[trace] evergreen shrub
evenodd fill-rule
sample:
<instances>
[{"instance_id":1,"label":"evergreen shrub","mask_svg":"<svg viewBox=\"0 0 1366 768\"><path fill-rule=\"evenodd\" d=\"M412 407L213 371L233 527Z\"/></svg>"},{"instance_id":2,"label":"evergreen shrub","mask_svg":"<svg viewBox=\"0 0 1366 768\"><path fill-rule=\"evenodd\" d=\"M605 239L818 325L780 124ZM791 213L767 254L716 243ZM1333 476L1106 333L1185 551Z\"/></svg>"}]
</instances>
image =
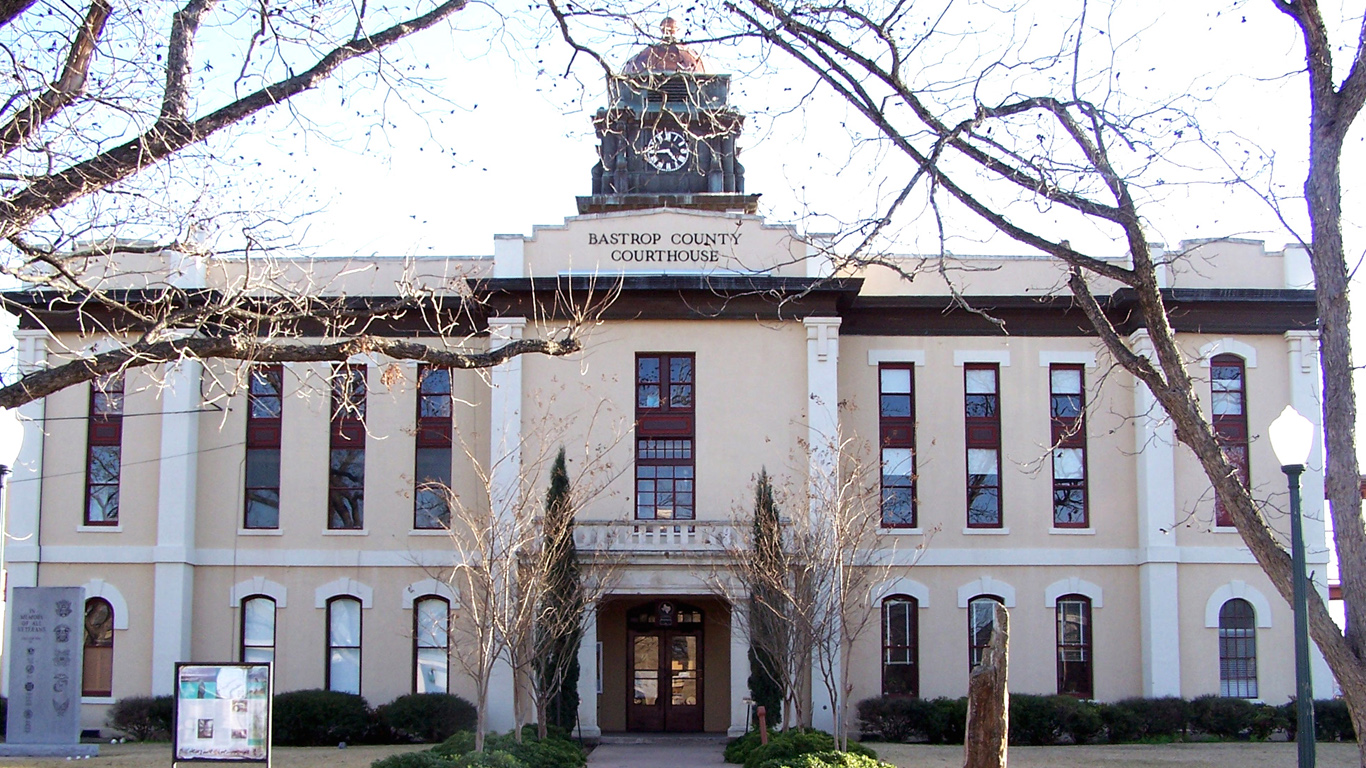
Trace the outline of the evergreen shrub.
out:
<instances>
[{"instance_id":1,"label":"evergreen shrub","mask_svg":"<svg viewBox=\"0 0 1366 768\"><path fill-rule=\"evenodd\" d=\"M467 754L454 759L453 763L445 764L453 768L526 768L526 764L509 752L498 750Z\"/></svg>"},{"instance_id":2,"label":"evergreen shrub","mask_svg":"<svg viewBox=\"0 0 1366 768\"><path fill-rule=\"evenodd\" d=\"M895 768L895 766L868 756L849 752L830 751L819 753L809 753L789 758L775 758L764 763L760 768Z\"/></svg>"},{"instance_id":3,"label":"evergreen shrub","mask_svg":"<svg viewBox=\"0 0 1366 768\"><path fill-rule=\"evenodd\" d=\"M1252 730L1255 711L1254 705L1246 699L1205 695L1192 700L1190 706L1190 724L1196 730L1221 739L1231 739L1240 737Z\"/></svg>"},{"instance_id":4,"label":"evergreen shrub","mask_svg":"<svg viewBox=\"0 0 1366 768\"><path fill-rule=\"evenodd\" d=\"M110 709L106 718L106 724L136 741L169 740L173 722L174 701L171 696L157 697L128 697L118 700Z\"/></svg>"},{"instance_id":5,"label":"evergreen shrub","mask_svg":"<svg viewBox=\"0 0 1366 768\"><path fill-rule=\"evenodd\" d=\"M393 734L395 740L419 743L441 743L457 731L473 729L477 721L477 711L474 705L459 696L448 694L425 693L400 696L393 701L378 708L376 715L382 726Z\"/></svg>"},{"instance_id":6,"label":"evergreen shrub","mask_svg":"<svg viewBox=\"0 0 1366 768\"><path fill-rule=\"evenodd\" d=\"M801 755L837 751L833 736L825 732L812 729L794 730L772 734L768 744L757 746L748 753L744 760L745 768L758 768L767 762L779 758L794 758ZM849 752L875 758L876 754L870 749L855 742L849 742Z\"/></svg>"},{"instance_id":7,"label":"evergreen shrub","mask_svg":"<svg viewBox=\"0 0 1366 768\"><path fill-rule=\"evenodd\" d=\"M1190 715L1190 704L1183 699L1175 697L1150 698L1135 698L1099 705L1100 713L1105 726L1107 738L1111 743L1139 741L1173 740L1187 731Z\"/></svg>"},{"instance_id":8,"label":"evergreen shrub","mask_svg":"<svg viewBox=\"0 0 1366 768\"><path fill-rule=\"evenodd\" d=\"M341 742L363 743L370 739L376 724L373 713L364 698L355 694L311 689L283 693L275 696L273 718L274 744L285 746L335 746Z\"/></svg>"},{"instance_id":9,"label":"evergreen shrub","mask_svg":"<svg viewBox=\"0 0 1366 768\"><path fill-rule=\"evenodd\" d=\"M534 726L527 726L523 731L523 740L519 744L512 734L486 734L484 748L484 753L505 752L516 758L526 768L580 768L586 764L586 757L581 747L575 742L553 734L542 740L536 738ZM457 758L464 757L474 751L474 734L468 731L462 731L454 734L441 744L430 750L435 754Z\"/></svg>"},{"instance_id":10,"label":"evergreen shrub","mask_svg":"<svg viewBox=\"0 0 1366 768\"><path fill-rule=\"evenodd\" d=\"M436 754L430 751L419 751L392 755L372 762L370 768L454 768L454 763L449 759Z\"/></svg>"}]
</instances>

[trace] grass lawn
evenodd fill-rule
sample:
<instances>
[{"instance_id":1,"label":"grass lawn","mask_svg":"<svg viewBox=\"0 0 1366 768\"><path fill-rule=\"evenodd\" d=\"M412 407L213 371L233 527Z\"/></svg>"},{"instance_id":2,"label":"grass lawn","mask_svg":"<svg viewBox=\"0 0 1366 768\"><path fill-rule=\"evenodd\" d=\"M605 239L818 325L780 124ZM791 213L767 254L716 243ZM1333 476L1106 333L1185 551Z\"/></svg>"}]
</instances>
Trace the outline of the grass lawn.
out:
<instances>
[{"instance_id":1,"label":"grass lawn","mask_svg":"<svg viewBox=\"0 0 1366 768\"><path fill-rule=\"evenodd\" d=\"M1209 743L1146 745L1114 745L1039 747L1010 747L1008 754L1009 768L1058 768L1068 766L1091 768L1295 768L1297 761L1295 743L1274 742L1270 743ZM881 759L903 768L962 768L964 749L960 746L942 746L870 743ZM1317 765L1321 768L1356 768L1360 766L1357 745L1353 743L1318 743L1317 748Z\"/></svg>"},{"instance_id":2,"label":"grass lawn","mask_svg":"<svg viewBox=\"0 0 1366 768\"><path fill-rule=\"evenodd\" d=\"M130 744L101 744L100 756L78 761L68 761L64 758L0 758L0 768L102 768L158 768L171 765L171 747L169 743ZM385 745L381 746L354 746L343 750L334 748L277 747L272 750L272 768L368 768L374 760L396 753L430 748L431 745Z\"/></svg>"}]
</instances>

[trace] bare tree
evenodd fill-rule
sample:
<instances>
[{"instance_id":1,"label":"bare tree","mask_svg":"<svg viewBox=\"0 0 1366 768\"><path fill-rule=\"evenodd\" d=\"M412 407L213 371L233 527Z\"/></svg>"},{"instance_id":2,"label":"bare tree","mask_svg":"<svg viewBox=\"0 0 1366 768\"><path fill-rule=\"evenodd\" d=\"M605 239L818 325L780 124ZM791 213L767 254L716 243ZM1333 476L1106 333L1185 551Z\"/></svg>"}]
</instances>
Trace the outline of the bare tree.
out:
<instances>
[{"instance_id":1,"label":"bare tree","mask_svg":"<svg viewBox=\"0 0 1366 768\"><path fill-rule=\"evenodd\" d=\"M1157 212L1164 172L1187 170L1164 158L1203 142L1198 124L1181 103L1149 104L1126 94L1110 65L1118 45L1104 23L1089 24L1088 14L1107 16L1081 1L1058 39L1034 44L1037 33L1013 27L1027 5L1001 10L995 30L979 5L968 15L950 1L934 5L847 0L815 4L760 0L722 0L689 9L695 27L707 29L703 39L755 39L787 56L862 117L906 169L884 211L859 228L850 266L880 262L877 245L907 200L921 200L943 243L952 215L962 213L1065 265L1067 289L1114 360L1148 389L1173 422L1178 439L1192 450L1250 551L1282 596L1291 601L1291 562L1201 408L1172 322L1170 300L1159 275L1170 265L1155 258L1145 212ZM1342 239L1341 159L1343 147L1366 98L1366 25L1361 8L1339 10L1347 24L1331 25L1315 0L1269 0L1259 10L1284 13L1297 27L1303 44L1309 113L1308 169L1302 197L1293 200L1308 213L1310 232L1296 235L1311 255L1318 304L1327 484L1347 615L1345 634L1332 620L1321 597L1311 594L1310 629L1344 693L1358 731L1366 733L1366 553L1354 436L1356 413L1350 354L1348 284L1350 269ZM605 28L627 11L562 7L552 0L565 37ZM1117 289L1132 298L1132 316L1148 333L1152 351L1137 350L1119 330L1102 294ZM950 72L934 56L952 48L991 51L962 71ZM1095 248L1071 244L1068 227L1096 232L1107 242ZM1233 173L1205 178L1210 184L1250 184L1245 174ZM1120 263L1104 255L1119 242L1128 259ZM1339 43L1332 36L1346 25L1349 38ZM1220 161L1235 172L1241 163L1221 156ZM1338 52L1346 52L1349 64L1334 64ZM1244 3L1241 13L1258 13L1257 5ZM1212 139L1203 148L1219 152Z\"/></svg>"},{"instance_id":2,"label":"bare tree","mask_svg":"<svg viewBox=\"0 0 1366 768\"><path fill-rule=\"evenodd\" d=\"M402 43L417 34L448 26L467 0L430 0L417 4L322 2L257 3L244 0L186 0L178 6L113 0L72 4L9 3L0 8L0 34L5 40L4 75L11 89L0 107L0 275L26 287L0 301L28 327L105 336L120 342L97 356L73 349L67 360L0 385L0 407L12 408L69 386L128 368L214 357L267 362L343 361L352 354L370 351L458 368L486 367L523 353L566 354L580 348L573 322L488 350L456 343L441 350L395 338L383 329L401 321L461 341L479 329L478 318L485 312L468 280L479 275L450 274L439 280L397 279L378 300L357 300L337 269L309 275L271 260L271 213L211 199L230 178L249 176L222 157L239 129L286 109L306 134L310 117L294 100L345 72L351 87L362 81L387 92L426 87L403 60ZM205 232L240 223L231 246L215 247ZM221 196L234 200L240 196L234 186Z\"/></svg>"}]
</instances>

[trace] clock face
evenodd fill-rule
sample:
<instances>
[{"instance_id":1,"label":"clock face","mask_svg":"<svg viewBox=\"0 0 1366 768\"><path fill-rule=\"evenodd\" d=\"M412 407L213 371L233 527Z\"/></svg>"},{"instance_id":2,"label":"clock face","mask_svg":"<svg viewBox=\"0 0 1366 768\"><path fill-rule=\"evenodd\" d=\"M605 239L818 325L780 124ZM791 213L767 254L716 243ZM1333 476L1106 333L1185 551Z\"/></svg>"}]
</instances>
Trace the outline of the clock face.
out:
<instances>
[{"instance_id":1,"label":"clock face","mask_svg":"<svg viewBox=\"0 0 1366 768\"><path fill-rule=\"evenodd\" d=\"M642 152L644 159L653 167L663 172L672 172L681 169L687 162L690 156L690 152L687 140L681 133L671 130L654 132L649 143Z\"/></svg>"}]
</instances>

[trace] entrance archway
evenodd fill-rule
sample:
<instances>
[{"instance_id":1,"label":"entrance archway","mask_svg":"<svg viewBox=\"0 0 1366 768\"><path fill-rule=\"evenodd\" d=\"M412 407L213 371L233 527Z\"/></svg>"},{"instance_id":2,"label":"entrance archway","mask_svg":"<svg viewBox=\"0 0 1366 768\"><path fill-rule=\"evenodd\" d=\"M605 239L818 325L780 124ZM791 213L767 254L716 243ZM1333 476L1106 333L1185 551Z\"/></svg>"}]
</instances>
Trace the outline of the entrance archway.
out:
<instances>
[{"instance_id":1,"label":"entrance archway","mask_svg":"<svg viewBox=\"0 0 1366 768\"><path fill-rule=\"evenodd\" d=\"M695 606L665 599L634 607L627 612L627 729L633 731L697 732L703 730L703 612Z\"/></svg>"}]
</instances>

